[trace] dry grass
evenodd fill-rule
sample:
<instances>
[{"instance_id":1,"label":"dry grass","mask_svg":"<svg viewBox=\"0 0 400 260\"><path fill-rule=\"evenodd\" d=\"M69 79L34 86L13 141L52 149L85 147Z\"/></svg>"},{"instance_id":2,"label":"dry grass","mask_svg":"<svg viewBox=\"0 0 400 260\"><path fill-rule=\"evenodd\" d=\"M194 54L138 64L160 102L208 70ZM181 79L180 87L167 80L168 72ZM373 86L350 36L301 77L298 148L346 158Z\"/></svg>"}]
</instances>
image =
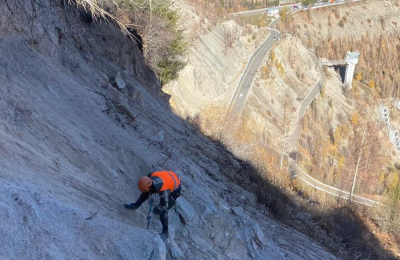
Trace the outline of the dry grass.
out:
<instances>
[{"instance_id":1,"label":"dry grass","mask_svg":"<svg viewBox=\"0 0 400 260\"><path fill-rule=\"evenodd\" d=\"M217 138L219 133L224 122L224 114L226 110L226 108L220 105L216 104L214 105L210 105L203 109L203 111L202 115L199 119L199 126L201 130L204 134L213 138Z\"/></svg>"},{"instance_id":2,"label":"dry grass","mask_svg":"<svg viewBox=\"0 0 400 260\"><path fill-rule=\"evenodd\" d=\"M119 8L117 3L113 0L79 0L71 1L73 0L68 0L68 3L71 5L75 4L82 7L85 11L91 13L94 19L100 20L104 19L104 20L112 22L118 25L122 32L128 35L131 35L127 28L127 24L123 22L115 15L113 11L117 11ZM112 10L111 13L105 10L106 8Z\"/></svg>"}]
</instances>

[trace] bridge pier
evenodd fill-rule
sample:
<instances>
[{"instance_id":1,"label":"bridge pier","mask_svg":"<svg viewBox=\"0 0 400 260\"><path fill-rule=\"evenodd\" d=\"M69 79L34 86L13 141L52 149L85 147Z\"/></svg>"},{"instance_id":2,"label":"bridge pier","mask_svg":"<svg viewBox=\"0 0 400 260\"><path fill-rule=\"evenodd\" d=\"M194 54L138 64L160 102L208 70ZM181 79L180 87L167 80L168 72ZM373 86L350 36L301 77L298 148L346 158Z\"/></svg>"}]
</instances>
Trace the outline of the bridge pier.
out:
<instances>
[{"instance_id":1,"label":"bridge pier","mask_svg":"<svg viewBox=\"0 0 400 260\"><path fill-rule=\"evenodd\" d=\"M360 54L359 52L347 52L347 54L345 60L347 64L345 78L344 83L344 87L348 87L350 90L352 87L352 81L354 76L354 72L355 66L358 62L358 58Z\"/></svg>"}]
</instances>

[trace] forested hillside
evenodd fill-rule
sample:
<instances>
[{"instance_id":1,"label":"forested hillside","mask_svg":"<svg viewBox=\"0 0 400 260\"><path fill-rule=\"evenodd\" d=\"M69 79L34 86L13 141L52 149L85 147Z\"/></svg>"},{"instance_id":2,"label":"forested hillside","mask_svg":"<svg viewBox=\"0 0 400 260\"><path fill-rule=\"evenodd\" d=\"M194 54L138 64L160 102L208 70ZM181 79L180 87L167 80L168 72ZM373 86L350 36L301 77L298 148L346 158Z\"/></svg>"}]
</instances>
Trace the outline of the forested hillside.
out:
<instances>
[{"instance_id":1,"label":"forested hillside","mask_svg":"<svg viewBox=\"0 0 400 260\"><path fill-rule=\"evenodd\" d=\"M378 216L370 215L381 229L389 232L399 242L400 221L399 216L400 187L399 178L399 153L389 140L388 131L379 114L379 107L385 105L391 110L390 124L395 128L399 125L398 109L393 105L399 98L399 86L400 69L399 65L400 45L399 37L400 1L375 1L354 3L310 10L286 17L278 26L283 33L293 35L301 39L304 45L313 50L320 60L343 60L349 51L361 53L356 68L352 89L342 89L340 94L344 97L339 101L337 92L328 84L324 84L320 97L313 102L303 122L300 146L302 150L300 162L305 169L318 179L326 183L345 190L352 190L358 194L379 200L387 205ZM338 68L324 68L329 79L341 74Z\"/></svg>"},{"instance_id":2,"label":"forested hillside","mask_svg":"<svg viewBox=\"0 0 400 260\"><path fill-rule=\"evenodd\" d=\"M394 146L389 142L386 126L380 121L378 106L384 104L391 106L392 116L397 113L392 105L392 100L386 96L386 92L397 93L395 84L376 86L378 78L370 80L376 73L365 73L385 68L385 76L388 80L395 76L386 74L389 70L397 73L396 64L389 65L390 61L395 61L397 53L391 54L397 44L397 39L393 39L384 55L378 55L384 46L376 42L391 38L395 35L398 16L398 1L383 1L378 3L350 3L306 11L299 11L292 15L286 13L280 17L277 28L281 31L282 37L265 57L261 67L257 72L241 114L228 124L229 118L224 118L227 107L227 100L213 96L214 87L207 84L207 91L197 88L206 98L204 107L192 120L199 125L202 131L216 140L222 140L234 153L255 165L263 177L278 186L281 190L299 200L299 204L318 221L296 226L304 232L318 236L317 229L328 233L330 237L361 241L369 231L382 232L376 235L389 248L396 250L398 227L398 156ZM317 65L311 58L312 53L320 60L343 60L348 51L357 51L361 53L351 91L343 88L341 71L331 67L323 67L326 79L320 94L308 109L301 126L298 163L300 167L322 182L357 195L388 203L388 207L370 208L357 207L328 194L309 188L300 181L291 180L284 147L288 144L288 133L295 117L298 106L318 79ZM198 69L195 73L187 74L184 69L175 85L168 88L172 103L185 118L190 108L185 106L185 95L191 91L188 83L193 75L201 75L202 69ZM279 218L288 222L294 221L290 216L296 211L283 199L277 203L284 203L284 207L275 207L266 188L259 184L259 199L268 205ZM215 21L224 22L225 15L218 16L215 8L210 12L205 8L196 10L197 16L205 18L198 20L199 24ZM268 19L232 17L239 24L246 22L262 29ZM221 54L222 59L228 57L229 51L238 49L241 44L240 30L236 30L228 52ZM361 254L363 258L370 253L359 249L356 242L348 248L350 254ZM232 97L238 81L232 81L229 88L222 84L228 98ZM193 6L212 5L205 1L190 1ZM231 34L232 30L220 30L220 39ZM376 242L370 241L369 247L379 250ZM197 60L190 59L189 66L196 67ZM382 30L383 19L387 30ZM218 72L220 66L210 69ZM348 217L355 222L345 222ZM336 212L334 217L328 208ZM212 23L207 28L213 29Z\"/></svg>"}]
</instances>

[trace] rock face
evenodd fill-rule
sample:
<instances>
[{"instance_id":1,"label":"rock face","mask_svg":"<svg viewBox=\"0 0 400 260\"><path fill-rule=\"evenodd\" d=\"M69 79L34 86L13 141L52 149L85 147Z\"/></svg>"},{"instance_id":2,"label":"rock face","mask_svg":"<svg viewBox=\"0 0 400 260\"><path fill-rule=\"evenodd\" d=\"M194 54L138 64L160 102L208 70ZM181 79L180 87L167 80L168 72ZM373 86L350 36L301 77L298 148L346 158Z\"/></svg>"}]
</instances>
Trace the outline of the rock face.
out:
<instances>
[{"instance_id":1,"label":"rock face","mask_svg":"<svg viewBox=\"0 0 400 260\"><path fill-rule=\"evenodd\" d=\"M185 200L183 196L181 196L183 197L176 201L177 205L177 206L179 209L179 214L180 214L182 219L185 223L189 223L193 220L196 215L196 213L191 205Z\"/></svg>"},{"instance_id":2,"label":"rock face","mask_svg":"<svg viewBox=\"0 0 400 260\"><path fill-rule=\"evenodd\" d=\"M256 202L254 195L229 182L221 173L221 156L232 165L232 170L238 170L238 162L228 151L205 138L198 130L175 115L170 108L152 89L160 84L144 63L138 47L109 25L83 22L74 6L62 6L60 2L47 0L25 1L7 0L0 3L0 115L0 258L5 259L266 259L283 259L287 256L292 259L335 259L332 255L316 242L297 232L280 225L277 221L265 215L266 209ZM184 192L177 202L181 219L175 210L170 211L170 238L164 242L158 235L162 228L158 219L153 218L147 231L148 202L135 211L125 209L122 203L135 200L140 195L136 186L139 178L151 171L162 169L176 171L181 176ZM116 76L120 77L115 88L112 81Z\"/></svg>"},{"instance_id":3,"label":"rock face","mask_svg":"<svg viewBox=\"0 0 400 260\"><path fill-rule=\"evenodd\" d=\"M150 259L166 259L166 247L162 240L152 231L144 230L111 218L107 217L100 213L101 207L96 212L89 208L85 211L62 202L59 198L50 192L39 189L34 184L20 181L17 186L13 181L3 181L2 185L1 202L2 221L0 225L2 232L1 244L2 243L0 256L4 259L37 259L41 258L56 259L67 259L83 257L90 259L113 259L117 256L124 259ZM111 230L118 230L118 233Z\"/></svg>"}]
</instances>

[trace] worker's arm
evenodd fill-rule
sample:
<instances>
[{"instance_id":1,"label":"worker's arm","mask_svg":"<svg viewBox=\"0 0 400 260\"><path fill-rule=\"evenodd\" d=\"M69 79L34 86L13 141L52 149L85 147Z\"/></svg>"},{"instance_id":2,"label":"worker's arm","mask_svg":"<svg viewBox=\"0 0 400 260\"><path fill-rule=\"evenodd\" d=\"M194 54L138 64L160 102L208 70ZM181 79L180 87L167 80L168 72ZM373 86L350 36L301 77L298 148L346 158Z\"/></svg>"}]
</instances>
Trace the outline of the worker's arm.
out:
<instances>
[{"instance_id":1,"label":"worker's arm","mask_svg":"<svg viewBox=\"0 0 400 260\"><path fill-rule=\"evenodd\" d=\"M125 208L135 210L140 207L140 205L148 199L150 195L150 192L142 192L141 194L135 203L125 203L124 206Z\"/></svg>"},{"instance_id":2,"label":"worker's arm","mask_svg":"<svg viewBox=\"0 0 400 260\"><path fill-rule=\"evenodd\" d=\"M137 206L138 207L149 198L150 194L149 192L142 192L141 194L135 203Z\"/></svg>"}]
</instances>

